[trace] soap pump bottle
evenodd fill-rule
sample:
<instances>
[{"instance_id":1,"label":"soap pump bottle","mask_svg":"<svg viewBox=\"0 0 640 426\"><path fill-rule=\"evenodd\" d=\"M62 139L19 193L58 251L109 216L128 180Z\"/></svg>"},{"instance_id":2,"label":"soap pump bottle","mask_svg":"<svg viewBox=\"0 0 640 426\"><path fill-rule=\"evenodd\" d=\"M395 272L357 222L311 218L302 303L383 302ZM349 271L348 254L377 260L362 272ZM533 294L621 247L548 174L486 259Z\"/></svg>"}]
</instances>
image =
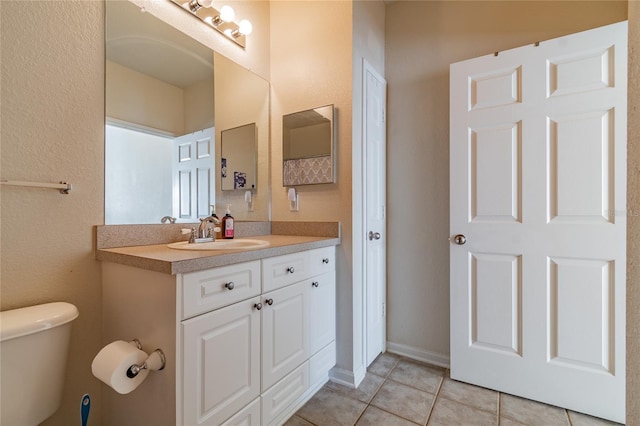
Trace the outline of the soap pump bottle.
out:
<instances>
[{"instance_id":1,"label":"soap pump bottle","mask_svg":"<svg viewBox=\"0 0 640 426\"><path fill-rule=\"evenodd\" d=\"M215 239L222 239L222 230L221 228L222 224L221 221L219 225L214 225ZM212 204L211 206L210 204L211 210L211 217L220 220L217 215L216 212L216 208L214 204Z\"/></svg>"},{"instance_id":2,"label":"soap pump bottle","mask_svg":"<svg viewBox=\"0 0 640 426\"><path fill-rule=\"evenodd\" d=\"M228 239L234 239L234 219L230 211L231 205L229 204L226 209L225 215L222 219L222 226L223 238Z\"/></svg>"}]
</instances>

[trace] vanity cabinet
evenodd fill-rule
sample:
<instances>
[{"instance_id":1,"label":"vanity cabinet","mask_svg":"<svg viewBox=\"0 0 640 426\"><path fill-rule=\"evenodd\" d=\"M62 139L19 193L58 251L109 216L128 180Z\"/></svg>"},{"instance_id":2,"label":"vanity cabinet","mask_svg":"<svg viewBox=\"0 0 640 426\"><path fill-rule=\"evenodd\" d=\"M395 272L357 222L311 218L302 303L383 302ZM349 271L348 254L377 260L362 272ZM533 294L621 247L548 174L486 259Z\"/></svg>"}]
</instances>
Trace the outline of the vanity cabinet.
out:
<instances>
[{"instance_id":1,"label":"vanity cabinet","mask_svg":"<svg viewBox=\"0 0 640 426\"><path fill-rule=\"evenodd\" d=\"M106 341L139 339L146 352L162 347L168 359L164 371L152 372L135 391L123 397L112 391L103 393L104 426L123 426L144 424L163 425L248 425L263 426L281 424L306 402L328 379L328 372L335 364L335 246L319 248L192 272L172 275L110 262L103 262L103 331Z\"/></svg>"},{"instance_id":2,"label":"vanity cabinet","mask_svg":"<svg viewBox=\"0 0 640 426\"><path fill-rule=\"evenodd\" d=\"M182 385L181 398L182 424L189 425L251 424L265 425L277 422L286 416L286 409L304 398L314 385L321 386L327 378L328 371L335 363L335 293L334 246L180 275L177 280L182 308L182 320L180 326L182 360L181 364Z\"/></svg>"}]
</instances>

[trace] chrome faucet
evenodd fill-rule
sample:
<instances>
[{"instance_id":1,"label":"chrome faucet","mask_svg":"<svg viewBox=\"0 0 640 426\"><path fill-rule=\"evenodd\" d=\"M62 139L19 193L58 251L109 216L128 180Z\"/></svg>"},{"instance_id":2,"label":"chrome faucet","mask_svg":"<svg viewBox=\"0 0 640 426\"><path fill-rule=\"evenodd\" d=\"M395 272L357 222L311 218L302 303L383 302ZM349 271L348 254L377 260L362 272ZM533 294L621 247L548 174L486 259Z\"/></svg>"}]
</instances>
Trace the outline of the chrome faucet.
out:
<instances>
[{"instance_id":1,"label":"chrome faucet","mask_svg":"<svg viewBox=\"0 0 640 426\"><path fill-rule=\"evenodd\" d=\"M176 218L174 217L169 216L165 216L161 218L161 223L165 223L169 222L169 223L173 224L176 222Z\"/></svg>"},{"instance_id":2,"label":"chrome faucet","mask_svg":"<svg viewBox=\"0 0 640 426\"><path fill-rule=\"evenodd\" d=\"M221 221L216 217L210 216L206 216L208 217L200 218L200 224L198 229L197 236L195 242L200 242L215 241L215 232L211 232L211 228L207 232L207 226L209 223L213 223L215 227L215 225L220 225Z\"/></svg>"}]
</instances>

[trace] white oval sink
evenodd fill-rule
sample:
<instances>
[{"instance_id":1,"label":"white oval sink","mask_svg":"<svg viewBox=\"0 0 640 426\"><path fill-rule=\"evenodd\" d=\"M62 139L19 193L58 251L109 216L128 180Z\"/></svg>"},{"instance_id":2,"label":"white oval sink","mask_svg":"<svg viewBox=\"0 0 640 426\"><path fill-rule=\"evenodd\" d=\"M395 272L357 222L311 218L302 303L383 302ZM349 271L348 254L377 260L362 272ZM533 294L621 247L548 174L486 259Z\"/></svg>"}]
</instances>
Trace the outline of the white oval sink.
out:
<instances>
[{"instance_id":1,"label":"white oval sink","mask_svg":"<svg viewBox=\"0 0 640 426\"><path fill-rule=\"evenodd\" d=\"M185 250L225 250L248 249L252 249L264 247L269 245L268 241L252 239L230 239L226 240L217 240L212 242L200 243L190 243L184 241L168 244L168 247L172 249Z\"/></svg>"}]
</instances>

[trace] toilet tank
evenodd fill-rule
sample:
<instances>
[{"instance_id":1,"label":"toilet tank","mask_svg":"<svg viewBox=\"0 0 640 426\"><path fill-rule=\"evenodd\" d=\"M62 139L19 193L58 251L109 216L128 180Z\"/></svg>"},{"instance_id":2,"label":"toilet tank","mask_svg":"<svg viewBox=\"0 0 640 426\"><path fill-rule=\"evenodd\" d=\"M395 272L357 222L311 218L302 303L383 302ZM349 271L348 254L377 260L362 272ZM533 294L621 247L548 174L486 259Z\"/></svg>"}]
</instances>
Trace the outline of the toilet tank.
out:
<instances>
[{"instance_id":1,"label":"toilet tank","mask_svg":"<svg viewBox=\"0 0 640 426\"><path fill-rule=\"evenodd\" d=\"M73 305L63 301L44 304L0 312L0 425L37 425L53 414L60 406L64 381L69 339L72 321L78 316L78 309Z\"/></svg>"}]
</instances>

